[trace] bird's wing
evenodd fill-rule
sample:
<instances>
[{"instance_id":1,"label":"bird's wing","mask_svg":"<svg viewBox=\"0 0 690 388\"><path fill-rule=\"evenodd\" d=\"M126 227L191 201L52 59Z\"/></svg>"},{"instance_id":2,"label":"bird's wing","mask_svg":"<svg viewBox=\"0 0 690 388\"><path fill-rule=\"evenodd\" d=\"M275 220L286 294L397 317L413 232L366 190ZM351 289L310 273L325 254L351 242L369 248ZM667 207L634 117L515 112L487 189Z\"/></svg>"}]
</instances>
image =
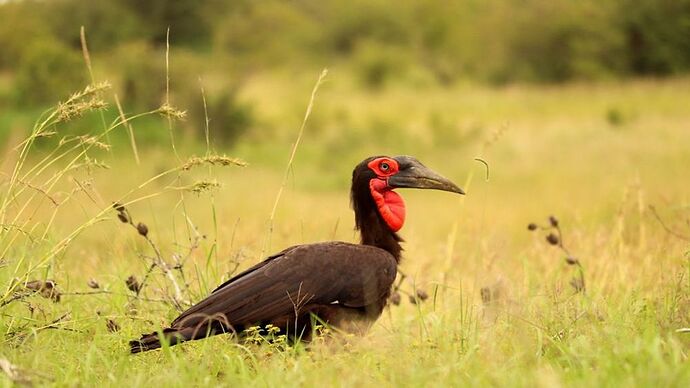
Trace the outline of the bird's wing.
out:
<instances>
[{"instance_id":1,"label":"bird's wing","mask_svg":"<svg viewBox=\"0 0 690 388\"><path fill-rule=\"evenodd\" d=\"M292 247L239 274L225 283L205 299L181 314L172 324L173 328L196 326L212 317L226 319L231 326L257 323L294 313L308 304L327 305L336 303L344 306L360 308L377 303L388 294L396 275L396 261L388 252L374 247L335 242Z\"/></svg>"},{"instance_id":2,"label":"bird's wing","mask_svg":"<svg viewBox=\"0 0 690 388\"><path fill-rule=\"evenodd\" d=\"M263 261L243 271L224 282L211 292L214 293L222 289L227 285L234 282L240 278L253 272L260 268L265 266L271 262L275 259L280 257L284 255L288 252L297 247L290 247L276 254L270 256Z\"/></svg>"}]
</instances>

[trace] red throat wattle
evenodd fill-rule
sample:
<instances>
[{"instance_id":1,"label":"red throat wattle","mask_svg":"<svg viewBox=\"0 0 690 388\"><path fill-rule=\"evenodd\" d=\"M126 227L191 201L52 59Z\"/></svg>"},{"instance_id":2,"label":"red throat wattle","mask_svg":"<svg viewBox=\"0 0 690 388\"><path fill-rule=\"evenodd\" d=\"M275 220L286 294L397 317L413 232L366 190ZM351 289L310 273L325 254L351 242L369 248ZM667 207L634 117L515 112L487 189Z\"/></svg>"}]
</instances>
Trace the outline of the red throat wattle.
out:
<instances>
[{"instance_id":1,"label":"red throat wattle","mask_svg":"<svg viewBox=\"0 0 690 388\"><path fill-rule=\"evenodd\" d=\"M396 232L402 228L405 220L405 206L402 197L390 188L385 180L376 178L370 181L370 192L377 206L379 213L392 231Z\"/></svg>"}]
</instances>

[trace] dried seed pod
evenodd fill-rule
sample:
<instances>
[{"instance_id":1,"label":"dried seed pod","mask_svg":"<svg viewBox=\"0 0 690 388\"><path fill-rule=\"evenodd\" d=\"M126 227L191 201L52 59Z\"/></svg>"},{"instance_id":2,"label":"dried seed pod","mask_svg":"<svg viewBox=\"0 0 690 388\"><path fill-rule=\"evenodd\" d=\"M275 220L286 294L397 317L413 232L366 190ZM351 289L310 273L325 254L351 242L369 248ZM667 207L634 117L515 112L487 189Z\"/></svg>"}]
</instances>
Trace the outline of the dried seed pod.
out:
<instances>
[{"instance_id":1,"label":"dried seed pod","mask_svg":"<svg viewBox=\"0 0 690 388\"><path fill-rule=\"evenodd\" d=\"M119 212L117 215L118 219L123 223L129 223L129 218L127 214L128 213L123 212Z\"/></svg>"},{"instance_id":2,"label":"dried seed pod","mask_svg":"<svg viewBox=\"0 0 690 388\"><path fill-rule=\"evenodd\" d=\"M147 237L149 231L147 226L143 223L141 223L141 222L137 224L137 227L136 227L139 234L144 237Z\"/></svg>"},{"instance_id":3,"label":"dried seed pod","mask_svg":"<svg viewBox=\"0 0 690 388\"><path fill-rule=\"evenodd\" d=\"M559 244L559 240L558 236L552 233L551 233L546 236L546 238L547 242L552 245L557 245Z\"/></svg>"},{"instance_id":4,"label":"dried seed pod","mask_svg":"<svg viewBox=\"0 0 690 388\"><path fill-rule=\"evenodd\" d=\"M51 300L56 303L60 301L61 297L61 292L57 289L56 284L53 280L46 280L45 282L40 280L33 280L25 283L25 288L39 293L43 297Z\"/></svg>"},{"instance_id":5,"label":"dried seed pod","mask_svg":"<svg viewBox=\"0 0 690 388\"><path fill-rule=\"evenodd\" d=\"M94 289L98 289L100 288L99 283L94 279L92 278L88 280L87 285L90 288Z\"/></svg>"},{"instance_id":6,"label":"dried seed pod","mask_svg":"<svg viewBox=\"0 0 690 388\"><path fill-rule=\"evenodd\" d=\"M416 297L413 295L409 295L409 301L411 304L415 304L416 305L418 301Z\"/></svg>"},{"instance_id":7,"label":"dried seed pod","mask_svg":"<svg viewBox=\"0 0 690 388\"><path fill-rule=\"evenodd\" d=\"M552 227L557 227L559 224L558 220L552 215L550 216L549 217L549 222Z\"/></svg>"},{"instance_id":8,"label":"dried seed pod","mask_svg":"<svg viewBox=\"0 0 690 388\"><path fill-rule=\"evenodd\" d=\"M115 210L119 212L125 212L126 209L125 209L124 205L121 204L117 202L116 202L112 205Z\"/></svg>"},{"instance_id":9,"label":"dried seed pod","mask_svg":"<svg viewBox=\"0 0 690 388\"><path fill-rule=\"evenodd\" d=\"M417 289L416 292L416 297L422 301L423 301L427 300L429 296L428 296L427 292L421 289Z\"/></svg>"},{"instance_id":10,"label":"dried seed pod","mask_svg":"<svg viewBox=\"0 0 690 388\"><path fill-rule=\"evenodd\" d=\"M43 287L44 282L40 280L33 280L31 281L27 281L24 285L25 288L34 291L40 291Z\"/></svg>"},{"instance_id":11,"label":"dried seed pod","mask_svg":"<svg viewBox=\"0 0 690 388\"><path fill-rule=\"evenodd\" d=\"M120 327L118 323L111 319L107 319L106 322L106 326L109 332L118 332L120 329Z\"/></svg>"},{"instance_id":12,"label":"dried seed pod","mask_svg":"<svg viewBox=\"0 0 690 388\"><path fill-rule=\"evenodd\" d=\"M480 293L482 301L485 304L487 304L491 302L491 291L489 287L483 287L480 289Z\"/></svg>"},{"instance_id":13,"label":"dried seed pod","mask_svg":"<svg viewBox=\"0 0 690 388\"><path fill-rule=\"evenodd\" d=\"M533 231L537 229L539 227L534 223L529 223L527 227L527 228L529 231Z\"/></svg>"},{"instance_id":14,"label":"dried seed pod","mask_svg":"<svg viewBox=\"0 0 690 388\"><path fill-rule=\"evenodd\" d=\"M138 281L134 275L130 275L126 280L126 284L128 289L134 292L138 293L141 289L141 285Z\"/></svg>"},{"instance_id":15,"label":"dried seed pod","mask_svg":"<svg viewBox=\"0 0 690 388\"><path fill-rule=\"evenodd\" d=\"M399 293L396 291L390 295L389 299L392 304L397 306L398 305L399 305L401 301L401 297Z\"/></svg>"},{"instance_id":16,"label":"dried seed pod","mask_svg":"<svg viewBox=\"0 0 690 388\"><path fill-rule=\"evenodd\" d=\"M56 303L60 302L61 297L61 293L57 288L55 282L49 280L44 283L44 287L40 290L40 294L45 298L50 299Z\"/></svg>"},{"instance_id":17,"label":"dried seed pod","mask_svg":"<svg viewBox=\"0 0 690 388\"><path fill-rule=\"evenodd\" d=\"M569 265L575 265L579 263L578 259L574 257L570 256L569 256L567 257L566 258L566 263Z\"/></svg>"}]
</instances>

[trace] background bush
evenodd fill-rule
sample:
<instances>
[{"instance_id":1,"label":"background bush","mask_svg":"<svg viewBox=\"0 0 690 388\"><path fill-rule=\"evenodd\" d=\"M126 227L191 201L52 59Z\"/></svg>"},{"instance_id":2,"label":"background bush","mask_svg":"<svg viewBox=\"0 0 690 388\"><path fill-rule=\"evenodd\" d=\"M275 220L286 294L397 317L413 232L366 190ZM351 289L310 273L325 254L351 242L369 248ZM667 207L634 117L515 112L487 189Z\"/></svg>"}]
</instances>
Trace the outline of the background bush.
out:
<instances>
[{"instance_id":1,"label":"background bush","mask_svg":"<svg viewBox=\"0 0 690 388\"><path fill-rule=\"evenodd\" d=\"M189 109L194 126L204 121L192 104L199 104L200 78L208 81L209 108L222 118L229 131L225 141L233 142L254 126L251 103L242 99L242 80L258 73L305 74L330 66L352 72L354 83L374 91L401 83L445 87L463 81L503 85L509 83L551 83L645 76L669 76L690 71L690 0L612 0L608 1L530 0L511 2L500 0L469 0L397 2L388 0L280 1L241 1L205 0L186 2L115 0L107 2L76 0L37 1L26 0L0 3L0 106L6 106L13 96L27 109L42 108L84 83L84 66L80 62L79 26L84 26L99 75L117 82L125 105L131 110L151 109L160 104L164 95L166 34L169 26L173 57L170 69L175 103Z\"/></svg>"},{"instance_id":2,"label":"background bush","mask_svg":"<svg viewBox=\"0 0 690 388\"><path fill-rule=\"evenodd\" d=\"M16 104L21 105L27 105L42 104L51 101L63 100L76 89L82 88L88 83L86 68L80 53L70 49L62 42L51 39L31 41L22 56L17 69L15 90L16 96Z\"/></svg>"}]
</instances>

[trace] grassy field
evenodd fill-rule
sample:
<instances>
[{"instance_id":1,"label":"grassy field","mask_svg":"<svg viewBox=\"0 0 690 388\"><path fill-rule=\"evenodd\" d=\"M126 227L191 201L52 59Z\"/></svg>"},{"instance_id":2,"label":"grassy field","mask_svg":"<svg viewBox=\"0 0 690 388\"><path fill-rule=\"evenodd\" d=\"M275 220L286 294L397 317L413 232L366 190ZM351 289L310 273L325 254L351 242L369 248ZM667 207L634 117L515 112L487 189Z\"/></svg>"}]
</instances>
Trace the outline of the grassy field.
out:
<instances>
[{"instance_id":1,"label":"grassy field","mask_svg":"<svg viewBox=\"0 0 690 388\"><path fill-rule=\"evenodd\" d=\"M71 116L34 134L35 145L21 155L24 127L5 128L0 181L0 245L1 383L10 387L14 381L63 386L197 386L201 385L256 386L688 386L690 382L690 193L690 78L550 86L514 86L496 89L461 84L447 89L398 84L379 91L362 91L347 74L334 69L320 89L273 221L271 213L316 74L254 76L243 90L242 98L254 104L259 127L230 150L214 144L212 134L224 125L210 118L210 147L176 130L175 120L164 117L144 127L132 121L134 138L149 136L139 131L160 131L161 144L140 144L136 162L125 125L113 128L110 149L98 149L107 137L71 139L54 150ZM267 254L294 244L335 239L357 241L348 201L350 172L356 163L372 154L412 154L468 191L466 198L439 192L401 191L408 208L402 269L408 276L402 290L424 289L431 297L423 303L411 304L403 293L401 306L391 306L365 337L323 338L307 347L275 343L238 343L227 335L135 356L128 355L126 341L167 324L176 314L172 276L180 287L181 302L199 300L234 271L251 265ZM567 264L564 252L546 241L547 230L527 231L530 222L546 226L550 215L558 218L563 244L581 265L585 288L578 293L579 266ZM225 154L249 162L247 167L202 165L183 170L190 158ZM131 274L141 282L152 262L183 263L168 276L156 266L137 299L125 283ZM160 254L132 226L119 222L111 203L124 202L133 220L148 225L148 237ZM26 295L22 281L54 279L61 296L58 303L47 292ZM100 103L89 94L72 102L73 110L89 110ZM105 128L117 110L108 90L101 93L109 105ZM87 113L97 124L90 133L96 137L104 133L98 112ZM176 135L174 151L166 134L171 130ZM90 278L100 284L97 290L86 285ZM61 106L55 120L70 107ZM475 157L488 162L489 171Z\"/></svg>"}]
</instances>

